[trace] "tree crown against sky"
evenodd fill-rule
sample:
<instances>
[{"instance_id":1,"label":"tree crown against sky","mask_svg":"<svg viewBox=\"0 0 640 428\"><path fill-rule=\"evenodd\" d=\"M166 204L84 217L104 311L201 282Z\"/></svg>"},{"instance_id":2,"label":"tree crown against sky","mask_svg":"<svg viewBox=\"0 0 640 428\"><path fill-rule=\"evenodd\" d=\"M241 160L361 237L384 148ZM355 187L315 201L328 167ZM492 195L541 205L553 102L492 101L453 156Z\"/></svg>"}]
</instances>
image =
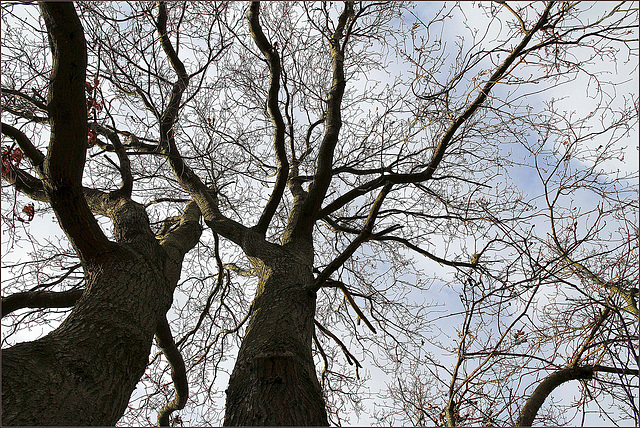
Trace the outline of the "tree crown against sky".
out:
<instances>
[{"instance_id":1,"label":"tree crown against sky","mask_svg":"<svg viewBox=\"0 0 640 428\"><path fill-rule=\"evenodd\" d=\"M244 340L266 307L280 307L263 299L274 257L294 276L299 258L306 289L316 293L314 308L303 310L312 329L306 335L331 424L355 423L357 416L393 424L510 424L521 421L537 392L557 379L578 383L575 402L549 403L534 412L539 422L565 424L590 413L624 423L638 422L637 371L638 196L637 191L637 8L634 3L576 4L569 2L521 4L285 3L93 3L75 3L86 41L85 124L82 192L108 241L130 243L130 233L104 198L142 207L157 241L165 244L188 224L187 203L196 201L204 230L192 250L188 247L166 321L176 346L156 345L120 423L153 424L159 409L189 389L185 410L172 414L174 424L221 424L226 386ZM51 172L39 170L38 158L66 155L49 142L56 123L51 105L51 31L34 5L3 3L3 348L22 341L23 330L41 325L47 333L65 318L88 283L84 246L60 219L70 240L52 241L38 225L60 213L43 185Z\"/></svg>"}]
</instances>

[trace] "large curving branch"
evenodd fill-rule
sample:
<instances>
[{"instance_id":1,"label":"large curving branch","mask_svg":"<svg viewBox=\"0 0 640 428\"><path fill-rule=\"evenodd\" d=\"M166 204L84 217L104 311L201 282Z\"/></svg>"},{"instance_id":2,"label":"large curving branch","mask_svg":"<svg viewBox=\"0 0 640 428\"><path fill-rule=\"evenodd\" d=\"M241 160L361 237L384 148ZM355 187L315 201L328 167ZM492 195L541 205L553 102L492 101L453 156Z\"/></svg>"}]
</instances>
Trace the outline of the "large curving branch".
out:
<instances>
[{"instance_id":1,"label":"large curving branch","mask_svg":"<svg viewBox=\"0 0 640 428\"><path fill-rule=\"evenodd\" d=\"M274 126L274 140L273 145L277 163L277 173L275 186L255 228L260 234L264 236L282 198L287 182L289 171L289 165L285 148L285 124L278 105L278 94L280 87L280 79L282 72L279 55L275 47L269 41L263 32L259 19L259 2L253 1L247 14L250 32L257 46L265 57L269 65L270 73L270 79L267 103L267 108Z\"/></svg>"},{"instance_id":2,"label":"large curving branch","mask_svg":"<svg viewBox=\"0 0 640 428\"><path fill-rule=\"evenodd\" d=\"M556 388L564 383L572 380L591 379L593 375L594 371L592 367L568 367L554 372L549 375L537 386L532 394L526 401L516 422L516 426L531 426L536 416L538 411L546 399L552 392Z\"/></svg>"},{"instance_id":3,"label":"large curving branch","mask_svg":"<svg viewBox=\"0 0 640 428\"><path fill-rule=\"evenodd\" d=\"M120 164L117 168L123 178L123 182L121 188L111 193L115 197L123 196L129 198L131 194L133 186L133 177L131 172L130 161L120 140L116 132L104 127L99 126L100 132L110 140L112 144L109 149L117 154ZM41 178L45 178L43 168L46 157L31 141L22 131L10 125L2 122L2 133L16 142L19 148ZM49 201L48 197L45 193L43 184L41 180L16 167L17 166L11 165L12 173L2 177L23 193L28 195L33 199L41 201ZM86 188L83 188L86 197Z\"/></svg>"},{"instance_id":4,"label":"large curving branch","mask_svg":"<svg viewBox=\"0 0 640 428\"><path fill-rule=\"evenodd\" d=\"M270 80L267 101L267 109L270 115L274 128L274 140L273 145L276 158L277 168L276 182L271 195L265 207L255 228L260 234L264 235L282 198L289 174L289 165L285 148L285 124L278 103L278 94L280 86L280 79L282 72L279 55L275 44L271 44L263 33L259 20L259 2L253 1L247 14L250 32L256 44L266 59L270 70Z\"/></svg>"},{"instance_id":5,"label":"large curving branch","mask_svg":"<svg viewBox=\"0 0 640 428\"><path fill-rule=\"evenodd\" d=\"M43 170L44 187L62 228L69 238L82 260L95 257L112 249L112 244L104 234L85 201L82 188L82 177L86 157L88 128L86 114L85 85L87 60L86 45L82 26L72 3L41 3L40 7L47 28L53 59L47 108L49 113L51 128L51 134L48 151L44 161Z\"/></svg>"},{"instance_id":6,"label":"large curving branch","mask_svg":"<svg viewBox=\"0 0 640 428\"><path fill-rule=\"evenodd\" d=\"M521 411L516 424L518 426L532 426L534 420L540 408L546 399L553 391L557 387L566 382L573 380L578 380L591 379L596 372L615 373L613 374L624 375L638 376L640 372L624 367L621 368L604 366L598 364L592 365L578 365L580 359L587 348L592 342L598 330L611 312L610 308L606 308L597 318L589 334L580 348L573 357L569 366L554 372L547 376L535 389L531 395L526 401Z\"/></svg>"}]
</instances>

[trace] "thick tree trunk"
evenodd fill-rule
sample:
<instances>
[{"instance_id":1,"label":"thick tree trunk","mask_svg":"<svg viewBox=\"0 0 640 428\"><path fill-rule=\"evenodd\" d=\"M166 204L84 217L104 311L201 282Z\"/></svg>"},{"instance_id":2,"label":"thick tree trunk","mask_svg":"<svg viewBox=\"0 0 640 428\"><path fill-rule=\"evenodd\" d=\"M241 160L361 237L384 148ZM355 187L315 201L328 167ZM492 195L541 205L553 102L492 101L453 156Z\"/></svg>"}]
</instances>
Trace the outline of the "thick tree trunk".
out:
<instances>
[{"instance_id":1,"label":"thick tree trunk","mask_svg":"<svg viewBox=\"0 0 640 428\"><path fill-rule=\"evenodd\" d=\"M307 291L313 280L313 276L310 267L292 258L282 257L260 268L260 281L253 304L251 317L227 391L227 401L225 425L281 425L328 425L324 401L313 363L311 347L314 325L315 303L315 293Z\"/></svg>"},{"instance_id":2,"label":"thick tree trunk","mask_svg":"<svg viewBox=\"0 0 640 428\"><path fill-rule=\"evenodd\" d=\"M87 286L85 292L67 319L53 332L36 341L18 344L2 351L2 425L114 425L123 414L130 397L146 366L158 317L164 315L172 300L173 281L167 279L164 260L151 256L147 259L119 246L115 251L94 264L85 267Z\"/></svg>"}]
</instances>

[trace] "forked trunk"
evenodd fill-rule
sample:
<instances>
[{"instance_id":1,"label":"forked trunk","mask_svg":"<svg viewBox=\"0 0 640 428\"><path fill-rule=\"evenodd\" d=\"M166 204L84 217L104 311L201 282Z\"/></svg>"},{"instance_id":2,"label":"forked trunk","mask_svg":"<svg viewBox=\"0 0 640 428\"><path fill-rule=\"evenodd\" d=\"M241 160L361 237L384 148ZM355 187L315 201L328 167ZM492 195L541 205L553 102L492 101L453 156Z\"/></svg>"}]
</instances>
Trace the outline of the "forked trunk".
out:
<instances>
[{"instance_id":1,"label":"forked trunk","mask_svg":"<svg viewBox=\"0 0 640 428\"><path fill-rule=\"evenodd\" d=\"M315 293L307 291L307 287L313 282L313 276L310 268L290 258L280 258L261 269L260 280L253 305L251 317L227 391L227 404L224 425L267 425L328 425L327 417L321 388L316 376L311 347L314 325L315 303Z\"/></svg>"}]
</instances>

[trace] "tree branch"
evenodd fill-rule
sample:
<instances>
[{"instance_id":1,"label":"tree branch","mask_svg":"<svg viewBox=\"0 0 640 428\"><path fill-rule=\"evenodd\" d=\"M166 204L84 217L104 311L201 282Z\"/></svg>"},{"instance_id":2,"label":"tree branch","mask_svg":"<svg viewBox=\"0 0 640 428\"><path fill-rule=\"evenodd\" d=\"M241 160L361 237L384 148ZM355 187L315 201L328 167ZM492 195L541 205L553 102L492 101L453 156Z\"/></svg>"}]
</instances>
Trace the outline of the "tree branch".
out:
<instances>
[{"instance_id":1,"label":"tree branch","mask_svg":"<svg viewBox=\"0 0 640 428\"><path fill-rule=\"evenodd\" d=\"M374 202L370 210L369 215L362 230L358 235L341 254L334 259L318 276L313 284L312 291L317 291L332 274L349 259L362 243L371 238L374 225L379 211L386 196L392 188L392 184L386 184L383 188ZM397 228L397 226L392 226L391 228L377 234L387 233Z\"/></svg>"},{"instance_id":2,"label":"tree branch","mask_svg":"<svg viewBox=\"0 0 640 428\"><path fill-rule=\"evenodd\" d=\"M83 294L84 289L71 290L59 292L43 291L32 291L15 293L2 298L0 309L3 317L18 310L26 308L58 308L73 307L77 301Z\"/></svg>"},{"instance_id":3,"label":"tree branch","mask_svg":"<svg viewBox=\"0 0 640 428\"><path fill-rule=\"evenodd\" d=\"M158 413L157 421L159 426L169 426L169 417L174 411L183 409L187 401L189 393L185 364L181 354L175 344L166 316L159 317L159 320L156 329L156 337L157 343L166 357L171 367L171 374L175 390L175 398L171 401L164 405Z\"/></svg>"},{"instance_id":4,"label":"tree branch","mask_svg":"<svg viewBox=\"0 0 640 428\"><path fill-rule=\"evenodd\" d=\"M353 14L353 4L345 1L345 6L340 16L335 30L330 40L330 46L332 58L332 68L333 74L331 88L328 95L325 134L319 149L316 170L314 179L309 189L309 194L302 208L301 213L297 220L293 235L306 237L310 235L330 183L332 176L333 157L342 124L341 114L342 100L346 84L344 72L344 46L340 47L340 41L343 37L343 32L348 20Z\"/></svg>"},{"instance_id":5,"label":"tree branch","mask_svg":"<svg viewBox=\"0 0 640 428\"><path fill-rule=\"evenodd\" d=\"M130 198L133 190L133 177L129 158L117 132L103 126L99 126L100 133L107 136L107 137L112 144L119 161L119 167L117 168L121 175L123 181L121 188L113 192L114 196L122 196Z\"/></svg>"},{"instance_id":6,"label":"tree branch","mask_svg":"<svg viewBox=\"0 0 640 428\"><path fill-rule=\"evenodd\" d=\"M531 426L536 416L538 411L546 399L551 393L556 388L562 384L571 380L591 379L594 371L592 367L568 367L554 372L549 375L537 386L532 394L526 401L516 422L516 426Z\"/></svg>"},{"instance_id":7,"label":"tree branch","mask_svg":"<svg viewBox=\"0 0 640 428\"><path fill-rule=\"evenodd\" d=\"M355 361L356 367L361 368L362 366L358 361L350 352L344 343L335 335L330 331L320 324L318 321L314 320L314 324L326 335L332 338L340 347L345 355L346 358L349 365L353 365Z\"/></svg>"},{"instance_id":8,"label":"tree branch","mask_svg":"<svg viewBox=\"0 0 640 428\"><path fill-rule=\"evenodd\" d=\"M85 201L82 188L82 177L86 156L88 131L86 114L85 85L87 60L86 45L82 26L72 3L39 3L47 29L53 58L50 88L48 95L48 108L51 126L51 136L47 155L44 162L44 186L61 226L83 260L101 255L112 248L112 244L103 233Z\"/></svg>"},{"instance_id":9,"label":"tree branch","mask_svg":"<svg viewBox=\"0 0 640 428\"><path fill-rule=\"evenodd\" d=\"M256 44L265 57L269 65L270 73L270 81L267 102L267 108L274 126L274 149L277 165L277 176L273 191L267 203L255 228L260 233L264 235L282 198L287 182L289 167L285 147L285 124L278 105L278 94L280 86L281 67L280 58L276 49L268 40L262 30L259 20L259 2L253 1L247 14L250 32Z\"/></svg>"},{"instance_id":10,"label":"tree branch","mask_svg":"<svg viewBox=\"0 0 640 428\"><path fill-rule=\"evenodd\" d=\"M376 330L355 302L351 294L346 286L343 282L327 279L323 285L323 287L335 287L340 288L343 292L348 301L351 306L356 312L359 318L362 319L367 326L374 334L378 332Z\"/></svg>"},{"instance_id":11,"label":"tree branch","mask_svg":"<svg viewBox=\"0 0 640 428\"><path fill-rule=\"evenodd\" d=\"M493 87L508 73L513 62L523 54L525 48L535 33L543 27L549 15L553 2L550 2L532 30L528 32L520 43L494 72L482 88L476 98L450 125L441 138L426 169L420 173L404 174L391 174L379 177L349 191L337 198L325 207L317 212L316 218L321 218L339 209L354 199L388 183L402 184L423 182L431 179L443 158L447 148L459 127L474 114L477 109L483 104Z\"/></svg>"},{"instance_id":12,"label":"tree branch","mask_svg":"<svg viewBox=\"0 0 640 428\"><path fill-rule=\"evenodd\" d=\"M192 200L186 206L180 218L178 226L163 237L160 241L160 245L177 260L182 260L185 254L197 244L200 238L202 231L199 221L201 213L197 204Z\"/></svg>"},{"instance_id":13,"label":"tree branch","mask_svg":"<svg viewBox=\"0 0 640 428\"><path fill-rule=\"evenodd\" d=\"M403 238L391 236L383 236L375 239L381 241L395 241L401 243L411 249L425 256L430 259L447 266L454 267L459 267L474 268L478 266L479 254L471 263L465 262L459 262L446 260L439 257L413 244L408 240Z\"/></svg>"},{"instance_id":14,"label":"tree branch","mask_svg":"<svg viewBox=\"0 0 640 428\"><path fill-rule=\"evenodd\" d=\"M169 164L180 184L193 198L199 207L207 225L221 235L240 246L248 228L222 215L218 209L217 204L210 191L188 165L184 161L176 145L173 127L177 119L180 105L180 101L189 81L184 65L178 56L169 39L166 26L167 20L166 2L158 2L159 12L156 24L156 28L160 36L161 45L169 59L178 77L178 81L173 86L171 95L167 107L160 117L160 140L159 145L162 151L166 153Z\"/></svg>"},{"instance_id":15,"label":"tree branch","mask_svg":"<svg viewBox=\"0 0 640 428\"><path fill-rule=\"evenodd\" d=\"M23 110L21 111L5 105L3 105L2 110L7 113L9 113L17 117L19 117L35 123L49 123L49 117L40 116L36 116L32 111L28 110Z\"/></svg>"},{"instance_id":16,"label":"tree branch","mask_svg":"<svg viewBox=\"0 0 640 428\"><path fill-rule=\"evenodd\" d=\"M34 105L34 106L43 111L46 112L48 111L47 105L35 98L25 94L20 91L8 88L3 87L1 90L2 93L10 94L23 99Z\"/></svg>"},{"instance_id":17,"label":"tree branch","mask_svg":"<svg viewBox=\"0 0 640 428\"><path fill-rule=\"evenodd\" d=\"M11 172L2 176L3 179L13 186L18 191L28 196L33 200L44 202L49 202L49 196L45 193L42 181L14 165L11 165Z\"/></svg>"},{"instance_id":18,"label":"tree branch","mask_svg":"<svg viewBox=\"0 0 640 428\"><path fill-rule=\"evenodd\" d=\"M43 165L45 161L45 155L33 145L29 138L20 130L6 123L2 122L1 129L3 134L7 136L16 142L24 155L30 162L36 171L42 176L43 169Z\"/></svg>"}]
</instances>

